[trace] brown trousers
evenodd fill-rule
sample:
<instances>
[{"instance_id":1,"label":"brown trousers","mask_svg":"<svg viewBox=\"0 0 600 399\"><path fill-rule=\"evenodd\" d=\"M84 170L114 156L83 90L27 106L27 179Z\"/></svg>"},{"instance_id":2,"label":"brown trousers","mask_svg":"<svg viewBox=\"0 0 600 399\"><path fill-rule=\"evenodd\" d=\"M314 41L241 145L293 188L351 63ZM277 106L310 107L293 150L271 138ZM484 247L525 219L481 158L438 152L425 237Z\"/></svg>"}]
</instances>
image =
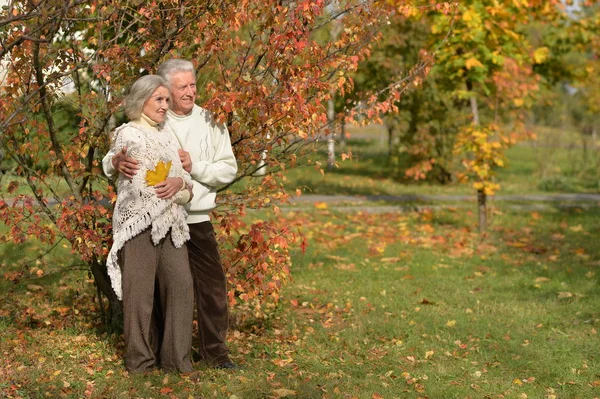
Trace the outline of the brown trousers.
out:
<instances>
[{"instance_id":1,"label":"brown trousers","mask_svg":"<svg viewBox=\"0 0 600 399\"><path fill-rule=\"evenodd\" d=\"M208 221L189 225L191 238L187 243L190 266L193 278L195 300L196 304L199 334L198 341L198 352L201 358L210 365L216 366L230 360L228 356L229 352L226 341L228 326L228 310L227 283L220 257L213 227L211 222Z\"/></svg>"},{"instance_id":2,"label":"brown trousers","mask_svg":"<svg viewBox=\"0 0 600 399\"><path fill-rule=\"evenodd\" d=\"M193 316L193 288L186 247L175 249L169 233L156 247L151 240L151 233L149 228L126 243L120 253L122 269L123 303L124 312L125 358L126 369L131 372L143 372L151 370L156 365L164 369L185 372L192 372L191 357L192 328Z\"/></svg>"}]
</instances>

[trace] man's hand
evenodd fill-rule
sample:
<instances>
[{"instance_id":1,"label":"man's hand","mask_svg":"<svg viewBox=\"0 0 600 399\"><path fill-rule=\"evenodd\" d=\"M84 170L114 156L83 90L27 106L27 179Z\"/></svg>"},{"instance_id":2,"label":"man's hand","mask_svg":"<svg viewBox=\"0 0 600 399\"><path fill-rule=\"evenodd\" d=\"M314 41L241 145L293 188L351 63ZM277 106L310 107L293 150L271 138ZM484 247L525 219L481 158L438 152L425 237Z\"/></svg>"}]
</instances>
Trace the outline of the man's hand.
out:
<instances>
[{"instance_id":1,"label":"man's hand","mask_svg":"<svg viewBox=\"0 0 600 399\"><path fill-rule=\"evenodd\" d=\"M164 199L168 199L172 197L180 191L184 183L183 179L179 177L170 177L162 182L155 185L155 191L158 197Z\"/></svg>"},{"instance_id":2,"label":"man's hand","mask_svg":"<svg viewBox=\"0 0 600 399\"><path fill-rule=\"evenodd\" d=\"M139 164L138 160L133 157L127 156L127 147L123 147L123 149L118 153L114 155L111 161L113 166L115 170L122 174L131 179L137 172L139 168Z\"/></svg>"},{"instance_id":3,"label":"man's hand","mask_svg":"<svg viewBox=\"0 0 600 399\"><path fill-rule=\"evenodd\" d=\"M178 150L183 169L189 173L191 173L192 168L192 164L190 154L182 149Z\"/></svg>"}]
</instances>

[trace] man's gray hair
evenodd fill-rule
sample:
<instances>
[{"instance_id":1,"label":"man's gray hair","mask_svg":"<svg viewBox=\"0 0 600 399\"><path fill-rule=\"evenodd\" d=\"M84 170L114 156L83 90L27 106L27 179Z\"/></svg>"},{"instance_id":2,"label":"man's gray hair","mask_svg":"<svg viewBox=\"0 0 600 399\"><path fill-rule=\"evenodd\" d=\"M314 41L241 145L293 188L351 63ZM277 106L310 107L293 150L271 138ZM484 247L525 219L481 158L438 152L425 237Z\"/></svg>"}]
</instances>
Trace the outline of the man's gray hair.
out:
<instances>
[{"instance_id":1,"label":"man's gray hair","mask_svg":"<svg viewBox=\"0 0 600 399\"><path fill-rule=\"evenodd\" d=\"M167 83L160 75L145 75L136 80L131 87L129 93L125 99L125 112L129 120L138 120L141 116L144 104L157 88L163 87L169 90Z\"/></svg>"},{"instance_id":2,"label":"man's gray hair","mask_svg":"<svg viewBox=\"0 0 600 399\"><path fill-rule=\"evenodd\" d=\"M157 73L165 79L170 86L171 83L170 79L174 74L180 72L191 72L195 77L195 69L193 63L190 61L182 59L169 59L161 64L158 68Z\"/></svg>"}]
</instances>

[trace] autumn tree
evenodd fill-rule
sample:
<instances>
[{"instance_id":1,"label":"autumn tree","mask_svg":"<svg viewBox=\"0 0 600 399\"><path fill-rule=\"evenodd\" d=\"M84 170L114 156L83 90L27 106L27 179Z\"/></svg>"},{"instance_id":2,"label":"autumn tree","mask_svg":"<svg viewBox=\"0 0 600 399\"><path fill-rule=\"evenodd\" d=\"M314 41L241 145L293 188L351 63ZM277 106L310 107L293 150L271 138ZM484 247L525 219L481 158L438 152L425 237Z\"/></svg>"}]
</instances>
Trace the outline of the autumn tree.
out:
<instances>
[{"instance_id":1,"label":"autumn tree","mask_svg":"<svg viewBox=\"0 0 600 399\"><path fill-rule=\"evenodd\" d=\"M438 74L457 83L452 92L457 99L467 102L471 115L471 122L459 131L455 148L456 152L461 155L465 170L461 177L474 181L473 186L477 192L480 232L486 231L487 222L487 197L495 193L499 186L494 179L494 168L504 166L504 151L519 141L532 136L525 129L524 120L534 101L540 77L532 70L534 65L543 62L547 55L546 49L542 47L537 48L528 41L524 31L527 26L537 21L554 21L561 16L562 3L555 1L514 1L501 4L495 1L461 2L460 17L454 22L452 38L449 45L439 52ZM434 32L447 28L448 22L439 18L433 25Z\"/></svg>"},{"instance_id":2,"label":"autumn tree","mask_svg":"<svg viewBox=\"0 0 600 399\"><path fill-rule=\"evenodd\" d=\"M396 20L391 19L384 38L358 73L375 79L364 79L367 84L386 80L425 51L433 52L435 63L422 83L422 89L409 92L393 105L401 111L387 114L386 119L399 132L397 144L392 149L392 160L405 160L398 163L405 176L416 180L432 178L444 183L452 180L471 181L477 193L480 231L485 231L487 222L487 198L496 192L499 186L495 179L495 169L505 165L504 154L507 148L532 135L526 129L525 121L537 97L541 77L534 68L545 62L549 51L544 45L528 40L527 30L535 23L551 24L564 17L563 6L561 2L521 1L498 2L490 0L461 2L453 13L427 12L414 13L411 19Z\"/></svg>"},{"instance_id":3,"label":"autumn tree","mask_svg":"<svg viewBox=\"0 0 600 399\"><path fill-rule=\"evenodd\" d=\"M0 144L4 154L0 217L9 230L1 236L2 242L21 243L33 237L49 248L61 243L71 247L75 262L86 262L101 295L108 297L113 320L121 311L107 278L104 263L111 240L111 207L115 194L110 182L102 175L98 163L107 150L110 131L124 120L119 105L130 84L142 74L154 72L157 64L168 57L183 57L193 61L198 69L199 102L229 126L240 172L233 187L224 187L215 217L220 229L224 263L230 284L230 302L277 300L280 287L289 276L290 246L299 244L296 232L266 220L249 224L243 220L248 208L271 208L274 212L288 197L281 184L282 171L295 165L299 150L307 140L320 133L327 123L325 105L335 92L343 92L353 85L348 76L368 54L387 15L398 13L405 2L337 1L336 13L328 12L328 1L183 1L67 0L63 2L40 2L12 1L0 14L0 55L6 63L6 74L0 96ZM317 40L319 34L343 14L345 28L329 41ZM368 102L371 110L386 103L387 97ZM261 178L251 178L265 164L270 172ZM26 266L10 278L28 277ZM51 269L52 265L41 263L40 271ZM241 188L235 186L242 178L248 182Z\"/></svg>"}]
</instances>

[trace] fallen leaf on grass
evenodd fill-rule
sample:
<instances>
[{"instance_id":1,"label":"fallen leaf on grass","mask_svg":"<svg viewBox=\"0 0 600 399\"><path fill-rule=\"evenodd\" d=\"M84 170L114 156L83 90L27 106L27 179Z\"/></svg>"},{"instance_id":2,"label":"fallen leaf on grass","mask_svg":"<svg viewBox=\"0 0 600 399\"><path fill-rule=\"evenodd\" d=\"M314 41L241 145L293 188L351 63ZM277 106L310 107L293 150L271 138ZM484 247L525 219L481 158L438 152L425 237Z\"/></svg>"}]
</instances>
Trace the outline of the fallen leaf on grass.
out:
<instances>
[{"instance_id":1,"label":"fallen leaf on grass","mask_svg":"<svg viewBox=\"0 0 600 399\"><path fill-rule=\"evenodd\" d=\"M288 365L293 362L293 360L292 358L289 358L285 359L275 359L271 361L276 365L280 367L284 367Z\"/></svg>"},{"instance_id":2,"label":"fallen leaf on grass","mask_svg":"<svg viewBox=\"0 0 600 399\"><path fill-rule=\"evenodd\" d=\"M275 396L277 398L281 398L290 396L294 396L296 395L296 391L283 388L279 388L281 389L276 389L273 391L272 392Z\"/></svg>"},{"instance_id":3,"label":"fallen leaf on grass","mask_svg":"<svg viewBox=\"0 0 600 399\"><path fill-rule=\"evenodd\" d=\"M557 296L559 300L560 299L565 299L573 297L573 294L569 292L558 292Z\"/></svg>"},{"instance_id":4,"label":"fallen leaf on grass","mask_svg":"<svg viewBox=\"0 0 600 399\"><path fill-rule=\"evenodd\" d=\"M327 203L323 202L315 202L314 205L316 209L320 209L323 210L328 208L328 207Z\"/></svg>"},{"instance_id":5,"label":"fallen leaf on grass","mask_svg":"<svg viewBox=\"0 0 600 399\"><path fill-rule=\"evenodd\" d=\"M333 266L337 269L342 270L356 270L356 265L353 263L347 264L343 263L340 263Z\"/></svg>"}]
</instances>

